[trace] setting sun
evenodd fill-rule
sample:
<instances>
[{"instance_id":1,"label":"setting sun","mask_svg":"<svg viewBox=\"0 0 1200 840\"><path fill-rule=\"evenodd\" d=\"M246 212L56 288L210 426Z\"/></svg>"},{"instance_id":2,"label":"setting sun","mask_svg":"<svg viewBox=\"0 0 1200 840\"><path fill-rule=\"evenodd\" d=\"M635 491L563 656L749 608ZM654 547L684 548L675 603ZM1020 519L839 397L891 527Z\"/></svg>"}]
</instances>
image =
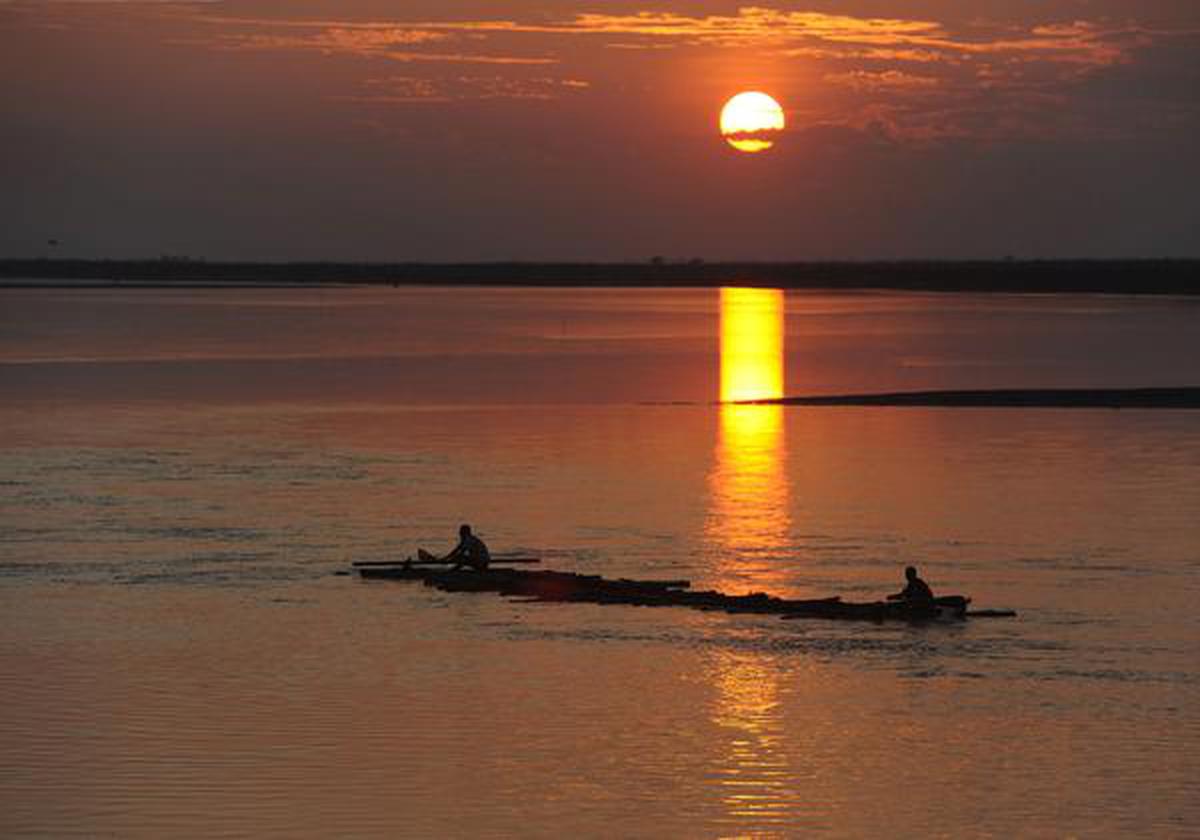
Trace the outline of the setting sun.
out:
<instances>
[{"instance_id":1,"label":"setting sun","mask_svg":"<svg viewBox=\"0 0 1200 840\"><path fill-rule=\"evenodd\" d=\"M782 107L774 98L762 92L750 91L737 94L726 103L720 115L720 131L731 146L741 152L754 153L765 151L774 145L776 135L785 128L786 121Z\"/></svg>"}]
</instances>

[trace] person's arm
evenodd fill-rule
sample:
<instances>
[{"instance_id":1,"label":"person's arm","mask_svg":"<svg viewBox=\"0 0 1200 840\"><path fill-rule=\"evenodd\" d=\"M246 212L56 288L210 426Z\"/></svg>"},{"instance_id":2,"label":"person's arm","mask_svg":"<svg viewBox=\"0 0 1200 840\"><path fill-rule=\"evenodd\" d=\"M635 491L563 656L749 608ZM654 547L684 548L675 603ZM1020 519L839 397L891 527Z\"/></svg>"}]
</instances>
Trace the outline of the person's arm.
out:
<instances>
[{"instance_id":1,"label":"person's arm","mask_svg":"<svg viewBox=\"0 0 1200 840\"><path fill-rule=\"evenodd\" d=\"M888 601L906 601L921 600L923 592L920 584L916 582L908 582L902 591L888 597Z\"/></svg>"},{"instance_id":2,"label":"person's arm","mask_svg":"<svg viewBox=\"0 0 1200 840\"><path fill-rule=\"evenodd\" d=\"M465 545L460 539L460 542L448 553L441 559L445 562L457 560L461 558L464 553Z\"/></svg>"}]
</instances>

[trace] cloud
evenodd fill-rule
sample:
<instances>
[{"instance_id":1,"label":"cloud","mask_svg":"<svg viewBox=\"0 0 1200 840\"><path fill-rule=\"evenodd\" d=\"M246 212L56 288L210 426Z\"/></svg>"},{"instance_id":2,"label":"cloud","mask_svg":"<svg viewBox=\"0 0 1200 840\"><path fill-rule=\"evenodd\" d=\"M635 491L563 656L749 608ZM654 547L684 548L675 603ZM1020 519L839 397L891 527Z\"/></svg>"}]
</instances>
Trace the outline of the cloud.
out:
<instances>
[{"instance_id":1,"label":"cloud","mask_svg":"<svg viewBox=\"0 0 1200 840\"><path fill-rule=\"evenodd\" d=\"M346 53L361 55L381 55L399 46L407 47L441 41L447 38L445 34L421 30L393 27L365 29L338 26L325 28L318 32L308 35L241 33L224 36L213 44L221 49L235 50L309 50L327 54Z\"/></svg>"},{"instance_id":2,"label":"cloud","mask_svg":"<svg viewBox=\"0 0 1200 840\"><path fill-rule=\"evenodd\" d=\"M629 16L583 12L558 22L535 23L506 19L451 21L349 21L201 15L198 20L219 26L315 29L351 29L361 31L384 30L399 27L432 33L508 33L534 35L632 36L712 45L745 46L784 42L805 38L878 42L940 32L939 24L928 21L881 18L862 18L813 12L787 12L761 7L743 7L735 15L698 17L668 12L643 11Z\"/></svg>"},{"instance_id":3,"label":"cloud","mask_svg":"<svg viewBox=\"0 0 1200 840\"><path fill-rule=\"evenodd\" d=\"M419 62L456 63L525 66L537 66L557 64L559 59L547 57L528 57L463 53L388 52L385 57L391 60L407 63Z\"/></svg>"},{"instance_id":4,"label":"cloud","mask_svg":"<svg viewBox=\"0 0 1200 840\"><path fill-rule=\"evenodd\" d=\"M643 12L633 15L581 14L565 28L576 32L637 35L686 39L699 43L714 43L732 46L770 43L809 38L828 40L866 38L899 38L940 31L939 24L930 21L882 18L864 18L815 12L788 12L762 7L743 7L736 15L696 17L669 13Z\"/></svg>"},{"instance_id":5,"label":"cloud","mask_svg":"<svg viewBox=\"0 0 1200 840\"><path fill-rule=\"evenodd\" d=\"M236 33L219 35L216 39L192 40L222 51L307 51L328 55L347 54L361 57L382 58L406 63L421 62L514 65L543 65L557 63L557 59L536 56L499 55L459 52L422 52L411 48L444 42L452 37L446 33L405 27L336 25L323 28L311 34L301 35L270 33Z\"/></svg>"},{"instance_id":6,"label":"cloud","mask_svg":"<svg viewBox=\"0 0 1200 840\"><path fill-rule=\"evenodd\" d=\"M824 76L823 81L830 84L843 86L862 91L901 90L916 90L937 88L941 84L937 78L913 75L897 70L874 71L855 70L842 73L831 73Z\"/></svg>"},{"instance_id":7,"label":"cloud","mask_svg":"<svg viewBox=\"0 0 1200 840\"><path fill-rule=\"evenodd\" d=\"M588 37L605 47L632 51L686 48L750 49L773 51L778 57L816 60L960 65L967 61L1067 65L1073 77L1127 61L1132 51L1147 44L1154 35L1133 25L1107 26L1081 20L1027 24L975 24L954 29L942 22L915 18L864 17L746 5L731 15L695 16L676 12L647 10L625 15L583 11L560 20L526 21L512 19L363 21L322 19L246 17L200 13L195 19L223 30L214 36L214 45L222 49L301 50L375 57L403 51L401 60L422 61L411 48L463 38L487 41L506 35L506 54L513 63L550 63L545 54L556 46L555 38ZM444 54L442 60L464 60L468 52ZM501 63L501 55L491 54L487 63ZM532 46L543 54L534 58L527 53Z\"/></svg>"},{"instance_id":8,"label":"cloud","mask_svg":"<svg viewBox=\"0 0 1200 840\"><path fill-rule=\"evenodd\" d=\"M463 76L433 79L421 77L397 75L365 79L361 93L332 97L340 101L389 104L438 103L500 99L523 100L553 100L563 95L589 88L590 82L576 79L543 77L527 78L512 78L499 75L479 76Z\"/></svg>"},{"instance_id":9,"label":"cloud","mask_svg":"<svg viewBox=\"0 0 1200 840\"><path fill-rule=\"evenodd\" d=\"M1122 73L1127 81L1161 44L1195 30L1152 28L1130 20L1054 19L1050 10L1033 19L980 20L936 19L930 15L873 17L748 5L726 14L698 14L652 6L629 13L613 13L577 4L577 12L524 17L504 15L462 20L420 16L355 20L351 12L308 17L296 12L239 16L230 12L238 5L148 3L144 16L156 15L179 29L168 40L226 52L283 53L352 57L365 61L358 77L382 78L379 61L406 66L393 89L357 88L357 79L341 80L343 98L353 101L430 102L494 98L559 99L571 88L530 79L530 73L590 79L617 88L675 51L688 57L729 54L722 66L769 61L777 84L806 84L805 121L852 126L878 125L893 138L978 137L1098 130L1089 120L1106 121L1095 104L1103 100L1102 85ZM1157 106L1188 119L1196 97L1177 94L1174 102ZM453 79L453 64L481 70L472 83ZM1142 94L1142 111L1155 107L1150 94ZM59 13L55 20L82 20L84 15ZM1124 121L1108 115L1106 129ZM1176 73L1185 62L1177 57L1171 66ZM107 9L91 17L116 16Z\"/></svg>"}]
</instances>

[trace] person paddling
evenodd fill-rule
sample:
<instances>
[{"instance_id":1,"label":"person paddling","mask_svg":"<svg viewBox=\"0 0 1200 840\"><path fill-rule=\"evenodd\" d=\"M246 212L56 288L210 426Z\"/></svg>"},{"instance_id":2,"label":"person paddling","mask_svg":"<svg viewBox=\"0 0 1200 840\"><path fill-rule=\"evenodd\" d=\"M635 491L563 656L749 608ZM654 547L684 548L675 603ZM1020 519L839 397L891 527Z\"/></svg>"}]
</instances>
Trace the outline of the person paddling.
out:
<instances>
[{"instance_id":1,"label":"person paddling","mask_svg":"<svg viewBox=\"0 0 1200 840\"><path fill-rule=\"evenodd\" d=\"M490 563L490 553L485 543L477 536L473 534L469 525L463 524L459 530L460 539L458 545L442 559L446 561L455 563L451 570L456 571L468 566L477 571L486 571Z\"/></svg>"},{"instance_id":2,"label":"person paddling","mask_svg":"<svg viewBox=\"0 0 1200 840\"><path fill-rule=\"evenodd\" d=\"M908 565L905 570L907 585L901 592L888 596L888 601L902 601L909 604L923 606L933 605L934 595L928 584L919 577L916 568Z\"/></svg>"}]
</instances>

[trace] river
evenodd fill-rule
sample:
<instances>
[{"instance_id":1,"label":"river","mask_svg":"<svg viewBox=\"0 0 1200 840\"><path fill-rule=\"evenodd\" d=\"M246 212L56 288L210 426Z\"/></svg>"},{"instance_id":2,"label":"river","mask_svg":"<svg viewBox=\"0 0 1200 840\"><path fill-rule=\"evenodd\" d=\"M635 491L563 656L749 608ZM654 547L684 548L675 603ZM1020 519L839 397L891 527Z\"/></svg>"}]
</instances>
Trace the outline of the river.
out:
<instances>
[{"instance_id":1,"label":"river","mask_svg":"<svg viewBox=\"0 0 1200 840\"><path fill-rule=\"evenodd\" d=\"M1195 836L1200 813L1200 411L742 407L714 404L720 396L974 387L1125 387L1200 383L1200 305L1183 299L689 290L249 289L0 290L0 773L0 834L7 836L439 836L444 837ZM544 566L613 576L680 577L727 591L870 600L901 588L903 566L914 562L937 592L971 595L977 608L1014 608L1019 617L930 626L842 623L599 605L532 605L335 574L356 559L383 560L452 546L459 523L469 521L495 551L539 555Z\"/></svg>"}]
</instances>

